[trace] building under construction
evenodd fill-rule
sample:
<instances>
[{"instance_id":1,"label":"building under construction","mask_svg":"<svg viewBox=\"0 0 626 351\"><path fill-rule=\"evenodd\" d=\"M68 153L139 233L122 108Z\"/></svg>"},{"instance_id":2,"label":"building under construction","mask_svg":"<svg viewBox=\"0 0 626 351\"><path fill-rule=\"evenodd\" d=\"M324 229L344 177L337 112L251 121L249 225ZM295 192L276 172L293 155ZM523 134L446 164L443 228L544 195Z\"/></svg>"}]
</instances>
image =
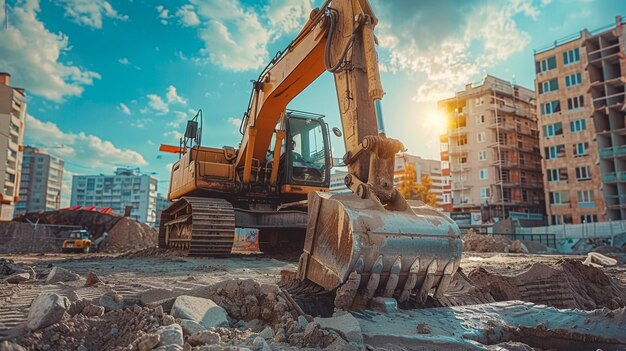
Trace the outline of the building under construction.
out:
<instances>
[{"instance_id":1,"label":"building under construction","mask_svg":"<svg viewBox=\"0 0 626 351\"><path fill-rule=\"evenodd\" d=\"M448 120L448 129L446 134L441 136L441 152L444 168L449 166L451 178L452 208L454 212L472 212L472 225L488 224L498 219L508 218L523 213L531 213L533 218L541 219L544 209L544 200L539 143L539 134L535 109L535 95L533 91L492 76L487 76L478 84L468 84L464 91L456 93L454 97L438 102L439 109L445 113Z\"/></svg>"}]
</instances>

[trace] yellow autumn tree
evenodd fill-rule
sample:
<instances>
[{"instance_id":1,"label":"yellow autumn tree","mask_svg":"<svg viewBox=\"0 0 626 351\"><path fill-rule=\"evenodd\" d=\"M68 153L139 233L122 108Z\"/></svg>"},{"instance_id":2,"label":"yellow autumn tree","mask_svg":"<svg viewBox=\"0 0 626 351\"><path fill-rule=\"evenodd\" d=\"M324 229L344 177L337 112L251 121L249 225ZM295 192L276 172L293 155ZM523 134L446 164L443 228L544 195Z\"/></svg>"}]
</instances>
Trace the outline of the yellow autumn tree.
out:
<instances>
[{"instance_id":1,"label":"yellow autumn tree","mask_svg":"<svg viewBox=\"0 0 626 351\"><path fill-rule=\"evenodd\" d=\"M417 183L417 179L415 166L409 163L405 164L405 170L403 178L397 187L399 192L408 200L419 200L430 206L436 207L436 195L431 191L432 181L428 175L422 175L421 179L421 183Z\"/></svg>"}]
</instances>

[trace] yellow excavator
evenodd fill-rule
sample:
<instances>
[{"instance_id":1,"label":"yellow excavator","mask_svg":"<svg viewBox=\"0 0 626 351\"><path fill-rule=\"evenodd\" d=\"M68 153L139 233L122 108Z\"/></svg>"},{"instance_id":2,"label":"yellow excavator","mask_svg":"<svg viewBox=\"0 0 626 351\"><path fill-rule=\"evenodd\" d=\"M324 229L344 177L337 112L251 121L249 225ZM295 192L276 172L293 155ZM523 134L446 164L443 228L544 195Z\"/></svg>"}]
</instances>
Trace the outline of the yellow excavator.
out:
<instances>
[{"instance_id":1,"label":"yellow excavator","mask_svg":"<svg viewBox=\"0 0 626 351\"><path fill-rule=\"evenodd\" d=\"M160 150L179 153L179 159L172 167L168 197L174 203L161 214L159 247L180 249L190 256L228 256L232 251L235 228L258 228L260 249L264 252L295 250L302 252L299 260L297 278L334 293L337 308L365 302L375 296L394 296L401 302L414 298L423 302L430 293L437 297L445 291L460 263L462 243L458 226L446 216L431 208L411 208L393 185L395 154L404 149L402 142L385 136L381 109L382 89L375 46L374 26L379 22L367 0L332 0L315 9L301 31L285 50L275 56L253 84L251 97L239 130L243 136L239 147L212 148L201 145L202 118L201 111L189 121L179 146L162 145ZM333 162L328 128L322 116L285 109L288 103L327 70L334 75L342 129L333 128L333 133L344 138L346 152L342 160L349 171L344 183L353 193L334 194L328 191Z\"/></svg>"}]
</instances>

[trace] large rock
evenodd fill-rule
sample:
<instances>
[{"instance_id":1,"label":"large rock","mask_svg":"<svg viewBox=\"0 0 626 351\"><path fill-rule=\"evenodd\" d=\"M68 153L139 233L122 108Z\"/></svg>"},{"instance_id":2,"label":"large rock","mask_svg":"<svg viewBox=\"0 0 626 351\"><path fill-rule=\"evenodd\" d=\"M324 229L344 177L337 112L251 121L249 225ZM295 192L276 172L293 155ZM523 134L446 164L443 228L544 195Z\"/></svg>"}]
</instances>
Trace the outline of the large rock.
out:
<instances>
[{"instance_id":1,"label":"large rock","mask_svg":"<svg viewBox=\"0 0 626 351\"><path fill-rule=\"evenodd\" d=\"M315 318L315 322L319 323L320 327L324 329L328 329L336 331L345 336L348 341L363 344L363 337L360 325L357 319L349 313L341 315L328 318Z\"/></svg>"},{"instance_id":2,"label":"large rock","mask_svg":"<svg viewBox=\"0 0 626 351\"><path fill-rule=\"evenodd\" d=\"M63 268L56 266L54 266L51 270L46 279L45 284L51 284L59 282L75 281L80 279L79 275L73 272Z\"/></svg>"},{"instance_id":3,"label":"large rock","mask_svg":"<svg viewBox=\"0 0 626 351\"><path fill-rule=\"evenodd\" d=\"M70 307L70 302L68 298L64 296L61 296L55 293L42 293L35 298L30 308L27 321L27 327L32 330L37 330L51 325L60 321L64 314Z\"/></svg>"},{"instance_id":4,"label":"large rock","mask_svg":"<svg viewBox=\"0 0 626 351\"><path fill-rule=\"evenodd\" d=\"M160 340L160 335L156 334L146 334L142 336L136 341L138 351L149 351L151 350L159 344Z\"/></svg>"},{"instance_id":5,"label":"large rock","mask_svg":"<svg viewBox=\"0 0 626 351\"><path fill-rule=\"evenodd\" d=\"M229 325L228 316L225 310L213 302L212 300L203 298L183 295L176 298L171 311L171 315L177 318L193 320L206 328L219 327L228 327Z\"/></svg>"},{"instance_id":6,"label":"large rock","mask_svg":"<svg viewBox=\"0 0 626 351\"><path fill-rule=\"evenodd\" d=\"M177 324L171 324L173 325L163 326L157 329L156 333L159 337L160 341L157 346L158 349L162 347L167 350L174 350L178 348L182 349L184 340L183 337L183 332L181 326Z\"/></svg>"},{"instance_id":7,"label":"large rock","mask_svg":"<svg viewBox=\"0 0 626 351\"><path fill-rule=\"evenodd\" d=\"M188 338L187 341L191 346L207 345L220 345L221 338L219 334L215 332L211 331L205 331L207 330L195 333Z\"/></svg>"},{"instance_id":8,"label":"large rock","mask_svg":"<svg viewBox=\"0 0 626 351\"><path fill-rule=\"evenodd\" d=\"M23 273L16 273L11 275L5 279L6 282L12 284L18 284L22 282L28 281L30 278L30 274L25 272Z\"/></svg>"},{"instance_id":9,"label":"large rock","mask_svg":"<svg viewBox=\"0 0 626 351\"><path fill-rule=\"evenodd\" d=\"M179 324L180 324L183 330L184 335L191 335L196 333L202 331L206 330L206 328L200 324L194 321L186 319L182 319Z\"/></svg>"}]
</instances>

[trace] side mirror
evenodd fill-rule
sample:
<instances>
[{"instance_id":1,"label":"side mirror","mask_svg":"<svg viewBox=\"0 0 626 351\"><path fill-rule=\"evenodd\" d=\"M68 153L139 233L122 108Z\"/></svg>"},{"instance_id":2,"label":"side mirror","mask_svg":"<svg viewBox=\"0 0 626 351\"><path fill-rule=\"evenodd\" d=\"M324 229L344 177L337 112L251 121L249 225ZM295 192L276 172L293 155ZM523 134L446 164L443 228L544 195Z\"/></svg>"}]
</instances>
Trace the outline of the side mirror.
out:
<instances>
[{"instance_id":1,"label":"side mirror","mask_svg":"<svg viewBox=\"0 0 626 351\"><path fill-rule=\"evenodd\" d=\"M333 134L338 137L341 137L342 136L342 132L339 128L335 127L333 127L332 130Z\"/></svg>"}]
</instances>

